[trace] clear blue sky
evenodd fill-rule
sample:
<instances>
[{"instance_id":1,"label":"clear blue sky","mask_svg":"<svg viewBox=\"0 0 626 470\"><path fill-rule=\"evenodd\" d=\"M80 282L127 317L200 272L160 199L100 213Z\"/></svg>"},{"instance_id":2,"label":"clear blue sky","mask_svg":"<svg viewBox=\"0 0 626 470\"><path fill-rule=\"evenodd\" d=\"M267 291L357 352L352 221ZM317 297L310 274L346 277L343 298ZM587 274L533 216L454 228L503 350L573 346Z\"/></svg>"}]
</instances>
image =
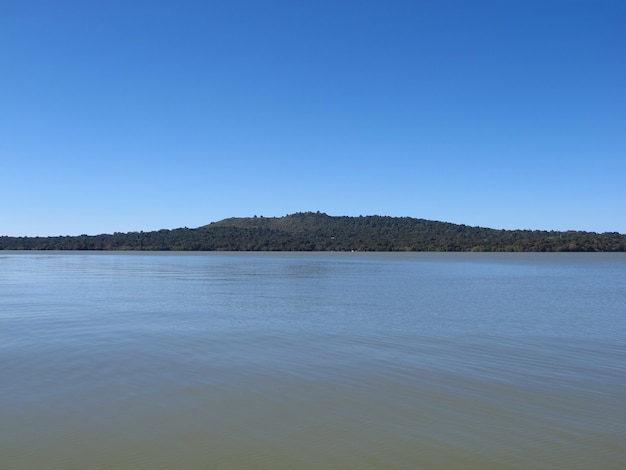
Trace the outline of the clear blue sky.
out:
<instances>
[{"instance_id":1,"label":"clear blue sky","mask_svg":"<svg viewBox=\"0 0 626 470\"><path fill-rule=\"evenodd\" d=\"M626 232L626 3L622 0L312 1L184 1L68 1L0 0L0 235L33 236L92 234L199 226L231 216L280 216L299 211L321 211L333 215L373 215L407 216L496 228L608 231Z\"/></svg>"}]
</instances>

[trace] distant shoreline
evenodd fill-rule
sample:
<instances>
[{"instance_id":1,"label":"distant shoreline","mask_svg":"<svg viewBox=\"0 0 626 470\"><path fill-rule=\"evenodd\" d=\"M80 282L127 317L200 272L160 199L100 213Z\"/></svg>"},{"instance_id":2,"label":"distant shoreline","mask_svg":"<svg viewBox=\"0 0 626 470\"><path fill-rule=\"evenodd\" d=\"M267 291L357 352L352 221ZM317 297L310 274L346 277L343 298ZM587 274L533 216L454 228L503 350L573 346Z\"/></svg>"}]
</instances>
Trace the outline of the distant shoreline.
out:
<instances>
[{"instance_id":1,"label":"distant shoreline","mask_svg":"<svg viewBox=\"0 0 626 470\"><path fill-rule=\"evenodd\" d=\"M626 252L626 235L617 233L600 233L576 231L500 230L406 217L368 216L355 217L333 216L318 212L304 212L277 218L255 217L226 219L193 229L183 228L145 232L135 232L93 235L42 237L18 237L0 236L0 250L127 251L275 251L298 252L316 251L405 252Z\"/></svg>"}]
</instances>

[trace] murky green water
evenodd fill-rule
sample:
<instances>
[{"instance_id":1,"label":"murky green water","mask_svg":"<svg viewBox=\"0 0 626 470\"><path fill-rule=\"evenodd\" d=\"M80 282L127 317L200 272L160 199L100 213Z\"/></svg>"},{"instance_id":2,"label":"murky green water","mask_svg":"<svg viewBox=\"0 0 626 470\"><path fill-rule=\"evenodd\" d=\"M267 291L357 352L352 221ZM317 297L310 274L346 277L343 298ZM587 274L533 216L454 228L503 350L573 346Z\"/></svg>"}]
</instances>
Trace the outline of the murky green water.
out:
<instances>
[{"instance_id":1,"label":"murky green water","mask_svg":"<svg viewBox=\"0 0 626 470\"><path fill-rule=\"evenodd\" d=\"M622 469L626 464L626 254L224 254L20 253L0 252L0 469L201 469L376 469L503 468Z\"/></svg>"}]
</instances>

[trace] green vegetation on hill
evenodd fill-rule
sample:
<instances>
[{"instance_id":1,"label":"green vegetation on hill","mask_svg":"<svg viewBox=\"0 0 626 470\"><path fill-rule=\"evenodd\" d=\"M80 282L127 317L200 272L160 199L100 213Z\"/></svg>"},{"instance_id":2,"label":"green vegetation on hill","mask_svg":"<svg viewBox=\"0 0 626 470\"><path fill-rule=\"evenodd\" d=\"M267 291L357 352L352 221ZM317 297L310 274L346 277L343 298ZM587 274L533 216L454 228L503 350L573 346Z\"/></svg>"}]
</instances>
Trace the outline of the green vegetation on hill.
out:
<instances>
[{"instance_id":1,"label":"green vegetation on hill","mask_svg":"<svg viewBox=\"0 0 626 470\"><path fill-rule=\"evenodd\" d=\"M0 249L9 250L128 250L241 251L478 251L537 252L560 251L626 251L626 235L617 233L597 233L574 231L563 232L519 230L499 230L404 217L371 216L351 217L333 217L323 213L306 212L275 218L256 217L250 218L230 218L194 229L182 228L171 230L57 237L0 237Z\"/></svg>"}]
</instances>

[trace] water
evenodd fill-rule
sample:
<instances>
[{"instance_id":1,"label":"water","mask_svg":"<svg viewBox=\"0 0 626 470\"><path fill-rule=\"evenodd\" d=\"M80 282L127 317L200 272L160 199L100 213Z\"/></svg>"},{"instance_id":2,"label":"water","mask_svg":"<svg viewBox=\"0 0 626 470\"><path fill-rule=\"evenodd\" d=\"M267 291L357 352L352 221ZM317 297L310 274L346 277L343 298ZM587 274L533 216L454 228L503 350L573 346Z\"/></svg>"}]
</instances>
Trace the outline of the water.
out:
<instances>
[{"instance_id":1,"label":"water","mask_svg":"<svg viewBox=\"0 0 626 470\"><path fill-rule=\"evenodd\" d=\"M209 253L205 254L0 252L0 468L5 469L293 469L428 469L471 468L620 469L626 466L626 254L515 254Z\"/></svg>"}]
</instances>

